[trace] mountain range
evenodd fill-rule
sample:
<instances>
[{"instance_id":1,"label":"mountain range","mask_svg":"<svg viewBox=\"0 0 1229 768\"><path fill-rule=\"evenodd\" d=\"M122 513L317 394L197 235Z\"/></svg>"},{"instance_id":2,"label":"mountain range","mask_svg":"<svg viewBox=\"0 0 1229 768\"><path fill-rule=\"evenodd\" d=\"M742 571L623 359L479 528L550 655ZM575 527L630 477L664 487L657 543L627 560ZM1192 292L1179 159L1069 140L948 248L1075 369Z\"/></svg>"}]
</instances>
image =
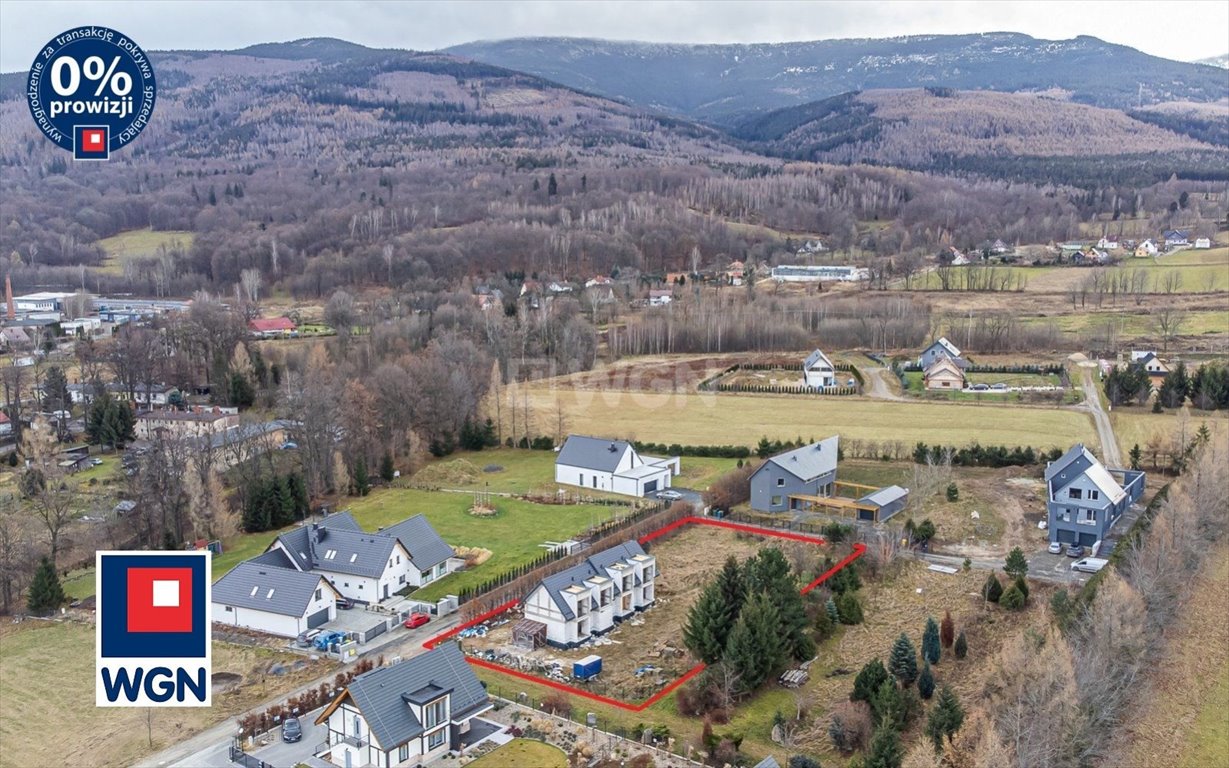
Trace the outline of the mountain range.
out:
<instances>
[{"instance_id":1,"label":"mountain range","mask_svg":"<svg viewBox=\"0 0 1229 768\"><path fill-rule=\"evenodd\" d=\"M1018 92L1061 92L1076 102L1122 110L1171 101L1212 102L1229 96L1229 73L1213 66L1173 61L1087 36L1061 41L1042 40L1014 32L967 35L934 35L879 39L851 39L769 44L702 45L664 44L547 37L469 43L448 48L445 52L539 76L586 91L720 125L734 125L754 114L808 103L850 91L929 87Z\"/></svg>"}]
</instances>

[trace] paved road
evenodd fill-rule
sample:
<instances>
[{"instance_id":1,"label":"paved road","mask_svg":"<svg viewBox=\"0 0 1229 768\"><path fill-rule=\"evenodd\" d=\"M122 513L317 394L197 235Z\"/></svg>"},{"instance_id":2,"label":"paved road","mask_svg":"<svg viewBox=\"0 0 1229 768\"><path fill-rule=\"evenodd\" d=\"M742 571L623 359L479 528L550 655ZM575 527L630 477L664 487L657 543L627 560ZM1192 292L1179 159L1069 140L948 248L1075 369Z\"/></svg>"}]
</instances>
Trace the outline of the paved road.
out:
<instances>
[{"instance_id":1,"label":"paved road","mask_svg":"<svg viewBox=\"0 0 1229 768\"><path fill-rule=\"evenodd\" d=\"M1063 584L1083 585L1090 575L1069 569L1072 560L1062 555L1050 555L1044 551L1026 554L1029 565L1028 578ZM916 552L911 556L923 561L956 568L962 568L965 557ZM1004 565L1004 559L971 559L971 567L978 570L1001 571Z\"/></svg>"},{"instance_id":2,"label":"paved road","mask_svg":"<svg viewBox=\"0 0 1229 768\"><path fill-rule=\"evenodd\" d=\"M1096 368L1096 363L1081 363L1080 367L1082 372L1083 388L1086 404L1093 417L1102 448L1102 460L1108 466L1117 468L1124 466L1119 448L1113 431L1112 424L1107 413L1102 406L1099 394L1091 372Z\"/></svg>"},{"instance_id":3,"label":"paved road","mask_svg":"<svg viewBox=\"0 0 1229 768\"><path fill-rule=\"evenodd\" d=\"M904 401L906 398L896 394L894 386L887 377L895 378L895 374L887 367L869 367L861 369L867 374L869 387L865 393L872 398L893 401Z\"/></svg>"},{"instance_id":4,"label":"paved road","mask_svg":"<svg viewBox=\"0 0 1229 768\"><path fill-rule=\"evenodd\" d=\"M226 746L238 731L237 717L231 717L216 725L148 757L136 764L136 768L156 768L173 765L179 768L203 768L213 765L220 748L225 755ZM387 657L399 655L406 659L425 653L422 644L425 640L458 624L460 617L459 611L416 630L393 629L381 637L384 641L371 644L364 649L360 657L370 657L382 653ZM248 711L259 711L326 682L331 683L338 670L336 668L329 673L294 690L288 690L274 697L250 707ZM307 747L308 752L315 743L321 739Z\"/></svg>"}]
</instances>

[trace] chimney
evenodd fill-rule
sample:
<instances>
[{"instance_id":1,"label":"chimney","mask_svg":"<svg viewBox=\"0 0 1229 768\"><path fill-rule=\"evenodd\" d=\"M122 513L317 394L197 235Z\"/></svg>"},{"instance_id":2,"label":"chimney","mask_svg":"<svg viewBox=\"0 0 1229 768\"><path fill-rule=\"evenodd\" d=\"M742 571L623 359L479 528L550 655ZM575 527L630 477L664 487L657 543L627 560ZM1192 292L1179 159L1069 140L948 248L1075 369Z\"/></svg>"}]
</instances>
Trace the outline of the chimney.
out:
<instances>
[{"instance_id":1,"label":"chimney","mask_svg":"<svg viewBox=\"0 0 1229 768\"><path fill-rule=\"evenodd\" d=\"M7 319L11 321L16 319L15 303L12 290L10 275L6 274L5 287L6 313Z\"/></svg>"}]
</instances>

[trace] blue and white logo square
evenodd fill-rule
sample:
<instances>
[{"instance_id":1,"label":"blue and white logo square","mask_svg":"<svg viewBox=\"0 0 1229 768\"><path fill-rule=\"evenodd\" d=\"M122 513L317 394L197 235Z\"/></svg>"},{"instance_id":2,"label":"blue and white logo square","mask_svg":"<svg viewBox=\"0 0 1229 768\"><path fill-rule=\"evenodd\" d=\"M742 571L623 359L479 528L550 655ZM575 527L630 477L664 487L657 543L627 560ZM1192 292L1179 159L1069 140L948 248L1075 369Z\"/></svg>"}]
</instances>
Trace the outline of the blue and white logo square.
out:
<instances>
[{"instance_id":1,"label":"blue and white logo square","mask_svg":"<svg viewBox=\"0 0 1229 768\"><path fill-rule=\"evenodd\" d=\"M211 552L204 550L187 552L98 552L96 556L97 599L97 655L96 706L211 706L211 626L209 617Z\"/></svg>"}]
</instances>

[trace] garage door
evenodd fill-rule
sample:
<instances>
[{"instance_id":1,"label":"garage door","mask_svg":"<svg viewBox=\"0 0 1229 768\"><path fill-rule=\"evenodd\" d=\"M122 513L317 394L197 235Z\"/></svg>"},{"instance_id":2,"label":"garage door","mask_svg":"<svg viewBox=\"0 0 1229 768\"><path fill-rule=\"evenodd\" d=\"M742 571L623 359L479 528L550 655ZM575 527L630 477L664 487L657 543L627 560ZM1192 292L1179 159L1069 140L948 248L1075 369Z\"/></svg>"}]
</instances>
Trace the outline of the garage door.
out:
<instances>
[{"instance_id":1,"label":"garage door","mask_svg":"<svg viewBox=\"0 0 1229 768\"><path fill-rule=\"evenodd\" d=\"M1057 531L1057 540L1062 543L1067 544L1074 543L1075 539L1075 532L1070 530L1058 529Z\"/></svg>"},{"instance_id":2,"label":"garage door","mask_svg":"<svg viewBox=\"0 0 1229 768\"><path fill-rule=\"evenodd\" d=\"M314 629L326 623L329 617L329 612L327 607L315 613L308 616L307 619L307 625L308 629Z\"/></svg>"},{"instance_id":3,"label":"garage door","mask_svg":"<svg viewBox=\"0 0 1229 768\"><path fill-rule=\"evenodd\" d=\"M1082 533L1079 534L1079 543L1086 547L1091 547L1097 540L1096 534L1090 533Z\"/></svg>"},{"instance_id":4,"label":"garage door","mask_svg":"<svg viewBox=\"0 0 1229 768\"><path fill-rule=\"evenodd\" d=\"M646 481L644 484L644 493L646 494L657 491L659 482L658 480L654 480L650 481Z\"/></svg>"}]
</instances>

